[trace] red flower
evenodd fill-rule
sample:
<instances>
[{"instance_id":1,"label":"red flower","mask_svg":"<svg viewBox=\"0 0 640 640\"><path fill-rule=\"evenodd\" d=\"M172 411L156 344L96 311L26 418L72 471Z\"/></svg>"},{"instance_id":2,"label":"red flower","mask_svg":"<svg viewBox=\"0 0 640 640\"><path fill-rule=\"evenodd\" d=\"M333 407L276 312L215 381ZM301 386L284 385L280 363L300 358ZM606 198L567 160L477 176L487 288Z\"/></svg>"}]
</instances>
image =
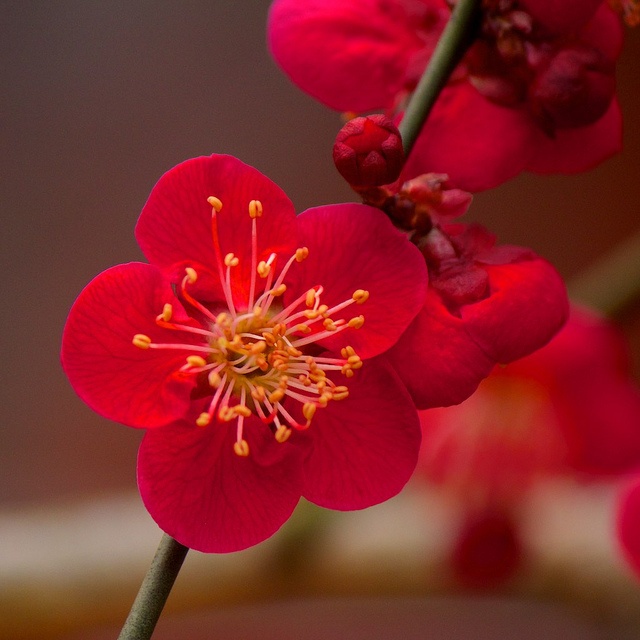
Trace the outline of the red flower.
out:
<instances>
[{"instance_id":1,"label":"red flower","mask_svg":"<svg viewBox=\"0 0 640 640\"><path fill-rule=\"evenodd\" d=\"M423 257L380 211L364 205L349 204L318 207L296 217L291 202L277 186L254 169L227 155L188 160L165 174L155 186L135 228L137 239L150 264L130 263L114 267L97 276L80 295L70 313L63 337L62 362L70 381L81 398L101 415L133 427L148 429L139 452L138 483L145 505L161 528L184 545L203 551L227 552L251 546L270 536L287 520L301 495L325 507L348 510L366 507L394 496L408 480L416 463L420 437L418 419L410 399L383 353L392 346L419 310L425 297L426 277Z\"/></svg>"},{"instance_id":2,"label":"red flower","mask_svg":"<svg viewBox=\"0 0 640 640\"><path fill-rule=\"evenodd\" d=\"M593 314L575 307L567 324L549 344L531 355L503 367L497 367L470 398L457 406L420 412L423 436L419 469L422 475L451 495L461 516L461 525L451 552L451 568L458 581L474 587L489 587L502 583L515 573L522 558L519 511L534 483L541 478L563 475L583 480L618 477L639 466L640 459L640 392L630 377L626 348L617 330ZM640 575L640 483L627 499L627 506L621 519L622 537Z\"/></svg>"},{"instance_id":3,"label":"red flower","mask_svg":"<svg viewBox=\"0 0 640 640\"><path fill-rule=\"evenodd\" d=\"M591 168L621 149L621 114L614 92L614 64L621 50L622 29L616 14L601 0L575 0L559 3L552 0L525 0L496 3L485 1L481 33L438 100L408 159L404 175L410 177L432 171L445 172L456 186L473 192L495 186L525 170L541 173L573 173ZM329 107L343 111L400 110L407 96L415 87L451 12L444 0L315 0L301 4L295 0L275 0L271 7L268 26L269 45L274 58L297 85Z\"/></svg>"},{"instance_id":4,"label":"red flower","mask_svg":"<svg viewBox=\"0 0 640 640\"><path fill-rule=\"evenodd\" d=\"M470 398L457 406L420 412L423 430L422 469L436 482L458 487L463 494L474 487L495 498L512 502L523 494L534 480L542 474L567 474L587 478L619 476L640 463L640 392L630 377L626 346L614 328L592 313L573 307L571 316L564 328L542 349L505 367L497 367Z\"/></svg>"},{"instance_id":5,"label":"red flower","mask_svg":"<svg viewBox=\"0 0 640 640\"><path fill-rule=\"evenodd\" d=\"M552 265L529 250L513 246L495 246L496 238L480 225L446 224L432 228L420 242L429 268L429 288L421 311L388 355L391 361L398 369L418 408L423 409L460 403L471 394L497 363L506 364L527 355L546 344L564 324L568 311L566 292L561 278Z\"/></svg>"}]
</instances>

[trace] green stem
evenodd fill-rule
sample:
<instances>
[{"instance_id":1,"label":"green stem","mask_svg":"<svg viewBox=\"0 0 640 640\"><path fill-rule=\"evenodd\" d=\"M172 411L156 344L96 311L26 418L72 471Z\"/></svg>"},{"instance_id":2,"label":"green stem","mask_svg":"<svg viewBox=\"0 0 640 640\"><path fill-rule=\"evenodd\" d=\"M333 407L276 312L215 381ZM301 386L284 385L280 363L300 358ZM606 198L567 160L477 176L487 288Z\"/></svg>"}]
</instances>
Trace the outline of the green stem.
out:
<instances>
[{"instance_id":1,"label":"green stem","mask_svg":"<svg viewBox=\"0 0 640 640\"><path fill-rule=\"evenodd\" d=\"M151 638L158 620L189 549L165 534L161 541L148 571L144 579L120 634L117 640L147 640Z\"/></svg>"},{"instance_id":2,"label":"green stem","mask_svg":"<svg viewBox=\"0 0 640 640\"><path fill-rule=\"evenodd\" d=\"M479 26L481 0L459 0L453 9L451 17L442 34L427 67L408 104L399 128L403 141L405 156L408 157L418 135L438 96L446 84L451 74L473 41Z\"/></svg>"},{"instance_id":3,"label":"green stem","mask_svg":"<svg viewBox=\"0 0 640 640\"><path fill-rule=\"evenodd\" d=\"M621 312L631 303L638 299L640 292L640 231L620 244L571 281L568 286L569 294L572 299L597 309L606 315L613 316Z\"/></svg>"}]
</instances>

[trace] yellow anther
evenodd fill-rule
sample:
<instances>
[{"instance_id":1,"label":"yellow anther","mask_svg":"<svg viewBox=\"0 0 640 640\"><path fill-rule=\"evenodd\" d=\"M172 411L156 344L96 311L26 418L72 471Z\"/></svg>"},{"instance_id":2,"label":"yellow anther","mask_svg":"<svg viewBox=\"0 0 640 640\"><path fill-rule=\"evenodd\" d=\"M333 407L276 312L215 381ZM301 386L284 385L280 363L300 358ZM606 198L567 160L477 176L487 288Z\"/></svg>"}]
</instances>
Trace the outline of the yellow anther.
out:
<instances>
[{"instance_id":1,"label":"yellow anther","mask_svg":"<svg viewBox=\"0 0 640 640\"><path fill-rule=\"evenodd\" d=\"M301 247L303 248L298 248L295 253L295 257L297 262L301 262L308 257L309 253L309 251L307 247Z\"/></svg>"},{"instance_id":2,"label":"yellow anther","mask_svg":"<svg viewBox=\"0 0 640 640\"><path fill-rule=\"evenodd\" d=\"M332 397L330 393L326 393L328 394L323 394L318 398L317 403L319 406L323 408L327 406L328 402Z\"/></svg>"},{"instance_id":3,"label":"yellow anther","mask_svg":"<svg viewBox=\"0 0 640 640\"><path fill-rule=\"evenodd\" d=\"M262 314L262 308L259 306L255 306L253 310L253 315L255 318L259 318Z\"/></svg>"},{"instance_id":4,"label":"yellow anther","mask_svg":"<svg viewBox=\"0 0 640 640\"><path fill-rule=\"evenodd\" d=\"M307 376L303 374L299 374L298 380L306 387L310 387L312 383L311 379Z\"/></svg>"},{"instance_id":5,"label":"yellow anther","mask_svg":"<svg viewBox=\"0 0 640 640\"><path fill-rule=\"evenodd\" d=\"M208 382L210 386L216 388L220 386L222 380L219 374L215 371L211 371L208 375Z\"/></svg>"},{"instance_id":6,"label":"yellow anther","mask_svg":"<svg viewBox=\"0 0 640 640\"><path fill-rule=\"evenodd\" d=\"M249 450L249 446L246 440L243 439L234 443L233 448L234 452L240 457L248 457L250 452Z\"/></svg>"},{"instance_id":7,"label":"yellow anther","mask_svg":"<svg viewBox=\"0 0 640 640\"><path fill-rule=\"evenodd\" d=\"M302 412L307 421L310 422L315 414L317 407L316 403L306 402L303 406Z\"/></svg>"},{"instance_id":8,"label":"yellow anther","mask_svg":"<svg viewBox=\"0 0 640 640\"><path fill-rule=\"evenodd\" d=\"M360 357L357 354L353 353L355 354L351 355L347 358L347 362L353 365L361 361Z\"/></svg>"},{"instance_id":9,"label":"yellow anther","mask_svg":"<svg viewBox=\"0 0 640 640\"><path fill-rule=\"evenodd\" d=\"M352 328L358 329L362 327L364 323L365 319L363 315L362 315L351 318L348 323L348 326Z\"/></svg>"},{"instance_id":10,"label":"yellow anther","mask_svg":"<svg viewBox=\"0 0 640 640\"><path fill-rule=\"evenodd\" d=\"M263 212L263 207L261 201L257 200L251 200L249 204L249 214L251 218L261 217Z\"/></svg>"},{"instance_id":11,"label":"yellow anther","mask_svg":"<svg viewBox=\"0 0 640 640\"><path fill-rule=\"evenodd\" d=\"M252 344L250 348L251 353L255 355L256 354L264 352L267 346L265 341L261 340Z\"/></svg>"},{"instance_id":12,"label":"yellow anther","mask_svg":"<svg viewBox=\"0 0 640 640\"><path fill-rule=\"evenodd\" d=\"M200 356L196 355L191 355L186 358L187 364L191 367L204 367L207 363L205 359Z\"/></svg>"},{"instance_id":13,"label":"yellow anther","mask_svg":"<svg viewBox=\"0 0 640 640\"><path fill-rule=\"evenodd\" d=\"M292 357L293 357L297 358L302 356L302 351L299 350L292 346L287 346L286 348L286 352Z\"/></svg>"},{"instance_id":14,"label":"yellow anther","mask_svg":"<svg viewBox=\"0 0 640 640\"><path fill-rule=\"evenodd\" d=\"M234 254L230 252L230 253L226 254L224 258L224 262L225 266L230 267L235 267L239 264L239 260Z\"/></svg>"},{"instance_id":15,"label":"yellow anther","mask_svg":"<svg viewBox=\"0 0 640 640\"><path fill-rule=\"evenodd\" d=\"M357 304L361 304L365 302L369 297L369 292L365 290L359 289L353 293L352 298Z\"/></svg>"},{"instance_id":16,"label":"yellow anther","mask_svg":"<svg viewBox=\"0 0 640 640\"><path fill-rule=\"evenodd\" d=\"M341 353L342 357L346 359L353 355L355 355L355 350L350 346L345 346L341 351Z\"/></svg>"},{"instance_id":17,"label":"yellow anther","mask_svg":"<svg viewBox=\"0 0 640 640\"><path fill-rule=\"evenodd\" d=\"M135 334L132 341L133 345L141 349L148 349L152 341L150 337L144 334Z\"/></svg>"},{"instance_id":18,"label":"yellow anther","mask_svg":"<svg viewBox=\"0 0 640 640\"><path fill-rule=\"evenodd\" d=\"M283 295L286 290L287 286L283 283L277 287L271 290L270 293L272 296L277 297Z\"/></svg>"},{"instance_id":19,"label":"yellow anther","mask_svg":"<svg viewBox=\"0 0 640 640\"><path fill-rule=\"evenodd\" d=\"M330 318L326 318L323 322L323 324L324 328L328 331L336 331L338 327L337 326L334 321Z\"/></svg>"},{"instance_id":20,"label":"yellow anther","mask_svg":"<svg viewBox=\"0 0 640 640\"><path fill-rule=\"evenodd\" d=\"M204 427L210 424L212 417L212 416L207 413L201 413L197 419L196 420L196 425L200 427Z\"/></svg>"},{"instance_id":21,"label":"yellow anther","mask_svg":"<svg viewBox=\"0 0 640 640\"><path fill-rule=\"evenodd\" d=\"M291 433L291 429L281 425L276 429L275 434L275 438L278 443L283 443L290 437Z\"/></svg>"},{"instance_id":22,"label":"yellow anther","mask_svg":"<svg viewBox=\"0 0 640 640\"><path fill-rule=\"evenodd\" d=\"M220 312L216 317L216 324L223 326L226 325L230 325L231 323L231 319L230 315L226 312Z\"/></svg>"},{"instance_id":23,"label":"yellow anther","mask_svg":"<svg viewBox=\"0 0 640 640\"><path fill-rule=\"evenodd\" d=\"M218 417L221 421L228 422L236 418L236 414L233 408L226 405L219 408Z\"/></svg>"},{"instance_id":24,"label":"yellow anther","mask_svg":"<svg viewBox=\"0 0 640 640\"><path fill-rule=\"evenodd\" d=\"M306 293L305 303L307 307L311 308L314 306L316 298L316 291L315 289L311 289Z\"/></svg>"},{"instance_id":25,"label":"yellow anther","mask_svg":"<svg viewBox=\"0 0 640 640\"><path fill-rule=\"evenodd\" d=\"M158 316L158 320L163 320L164 322L168 322L171 320L172 314L173 309L171 304L169 303L165 303L163 307L163 309L162 313Z\"/></svg>"},{"instance_id":26,"label":"yellow anther","mask_svg":"<svg viewBox=\"0 0 640 640\"><path fill-rule=\"evenodd\" d=\"M271 268L271 266L264 261L262 261L258 264L257 268L257 272L260 277L265 278L269 275Z\"/></svg>"},{"instance_id":27,"label":"yellow anther","mask_svg":"<svg viewBox=\"0 0 640 640\"><path fill-rule=\"evenodd\" d=\"M320 316L320 313L316 310L312 309L308 309L303 312L303 315L309 320L314 320Z\"/></svg>"},{"instance_id":28,"label":"yellow anther","mask_svg":"<svg viewBox=\"0 0 640 640\"><path fill-rule=\"evenodd\" d=\"M246 418L247 418L252 415L251 411L247 406L238 404L240 405L235 405L233 408L234 413L238 416L242 416Z\"/></svg>"},{"instance_id":29,"label":"yellow anther","mask_svg":"<svg viewBox=\"0 0 640 640\"><path fill-rule=\"evenodd\" d=\"M216 197L212 196L211 196L207 198L207 201L212 207L216 212L220 212L223 206L221 200Z\"/></svg>"},{"instance_id":30,"label":"yellow anther","mask_svg":"<svg viewBox=\"0 0 640 640\"><path fill-rule=\"evenodd\" d=\"M266 398L266 393L263 387L254 387L251 391L251 395L253 399L260 403L264 402Z\"/></svg>"},{"instance_id":31,"label":"yellow anther","mask_svg":"<svg viewBox=\"0 0 640 640\"><path fill-rule=\"evenodd\" d=\"M321 315L325 315L328 310L328 306L325 304L323 304L318 307L317 312Z\"/></svg>"},{"instance_id":32,"label":"yellow anther","mask_svg":"<svg viewBox=\"0 0 640 640\"><path fill-rule=\"evenodd\" d=\"M342 400L347 398L349 394L349 389L345 386L337 386L332 389L332 395L334 400Z\"/></svg>"},{"instance_id":33,"label":"yellow anther","mask_svg":"<svg viewBox=\"0 0 640 640\"><path fill-rule=\"evenodd\" d=\"M301 333L306 334L310 333L312 331L310 327L308 325L304 324L297 324L294 330L297 332Z\"/></svg>"},{"instance_id":34,"label":"yellow anther","mask_svg":"<svg viewBox=\"0 0 640 640\"><path fill-rule=\"evenodd\" d=\"M185 270L187 281L191 284L195 283L197 280L197 272L191 267L186 267Z\"/></svg>"},{"instance_id":35,"label":"yellow anther","mask_svg":"<svg viewBox=\"0 0 640 640\"><path fill-rule=\"evenodd\" d=\"M349 378L353 377L354 373L354 371L350 368L346 368L346 366L342 368L342 372L345 377Z\"/></svg>"},{"instance_id":36,"label":"yellow anther","mask_svg":"<svg viewBox=\"0 0 640 640\"><path fill-rule=\"evenodd\" d=\"M270 347L274 345L277 339L272 333L268 331L264 331L261 335L266 343Z\"/></svg>"},{"instance_id":37,"label":"yellow anther","mask_svg":"<svg viewBox=\"0 0 640 640\"><path fill-rule=\"evenodd\" d=\"M283 399L285 395L285 391L283 389L279 388L269 394L268 398L271 403L275 403L279 402Z\"/></svg>"}]
</instances>

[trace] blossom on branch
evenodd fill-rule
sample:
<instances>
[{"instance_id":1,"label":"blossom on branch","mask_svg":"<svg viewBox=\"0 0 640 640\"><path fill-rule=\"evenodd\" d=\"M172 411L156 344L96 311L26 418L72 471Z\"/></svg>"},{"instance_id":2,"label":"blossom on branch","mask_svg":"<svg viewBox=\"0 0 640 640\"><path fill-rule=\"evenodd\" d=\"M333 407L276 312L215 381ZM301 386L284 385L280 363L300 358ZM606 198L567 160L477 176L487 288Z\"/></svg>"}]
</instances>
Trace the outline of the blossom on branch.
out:
<instances>
[{"instance_id":1,"label":"blossom on branch","mask_svg":"<svg viewBox=\"0 0 640 640\"><path fill-rule=\"evenodd\" d=\"M379 209L357 204L329 205L308 210L297 217L287 196L263 174L227 155L190 159L166 173L153 189L138 222L135 235L150 264L132 263L116 266L97 276L81 293L70 312L63 336L62 364L75 390L88 405L105 417L146 431L138 457L138 483L145 506L162 529L184 545L205 552L228 552L252 546L270 536L288 519L301 495L324 507L347 510L364 508L392 497L406 484L416 464L420 439L418 417L407 392L385 355L423 306L426 287L426 268L421 254Z\"/></svg>"},{"instance_id":2,"label":"blossom on branch","mask_svg":"<svg viewBox=\"0 0 640 640\"><path fill-rule=\"evenodd\" d=\"M615 94L614 67L622 47L622 29L616 13L602 0L555 2L551 0L484 0L477 38L443 90L407 159L405 178L432 171L447 173L454 186L474 192L498 185L525 170L541 173L572 173L587 170L618 151L621 146L621 114ZM421 76L451 13L445 0L313 0L302 4L294 0L274 0L269 13L268 38L271 54L296 85L332 109L359 112L383 109L400 119L405 104Z\"/></svg>"}]
</instances>

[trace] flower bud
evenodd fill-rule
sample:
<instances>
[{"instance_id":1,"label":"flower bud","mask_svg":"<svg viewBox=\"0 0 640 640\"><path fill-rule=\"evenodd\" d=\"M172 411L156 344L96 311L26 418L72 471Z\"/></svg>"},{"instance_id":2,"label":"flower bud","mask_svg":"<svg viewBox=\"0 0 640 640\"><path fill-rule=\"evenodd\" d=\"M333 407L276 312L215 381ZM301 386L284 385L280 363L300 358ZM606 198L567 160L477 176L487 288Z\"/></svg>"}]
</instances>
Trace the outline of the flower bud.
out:
<instances>
[{"instance_id":1,"label":"flower bud","mask_svg":"<svg viewBox=\"0 0 640 640\"><path fill-rule=\"evenodd\" d=\"M560 50L538 74L529 90L529 103L533 114L539 121L544 129L552 135L556 129L583 127L593 123L603 116L610 104L615 91L614 66L610 63L594 48L577 46Z\"/></svg>"},{"instance_id":2,"label":"flower bud","mask_svg":"<svg viewBox=\"0 0 640 640\"><path fill-rule=\"evenodd\" d=\"M400 133L394 124L382 113L369 116L357 117L346 123L337 135L333 149L333 157L336 167L345 180L353 187L373 187L392 183L397 179L404 163L404 155Z\"/></svg>"}]
</instances>

